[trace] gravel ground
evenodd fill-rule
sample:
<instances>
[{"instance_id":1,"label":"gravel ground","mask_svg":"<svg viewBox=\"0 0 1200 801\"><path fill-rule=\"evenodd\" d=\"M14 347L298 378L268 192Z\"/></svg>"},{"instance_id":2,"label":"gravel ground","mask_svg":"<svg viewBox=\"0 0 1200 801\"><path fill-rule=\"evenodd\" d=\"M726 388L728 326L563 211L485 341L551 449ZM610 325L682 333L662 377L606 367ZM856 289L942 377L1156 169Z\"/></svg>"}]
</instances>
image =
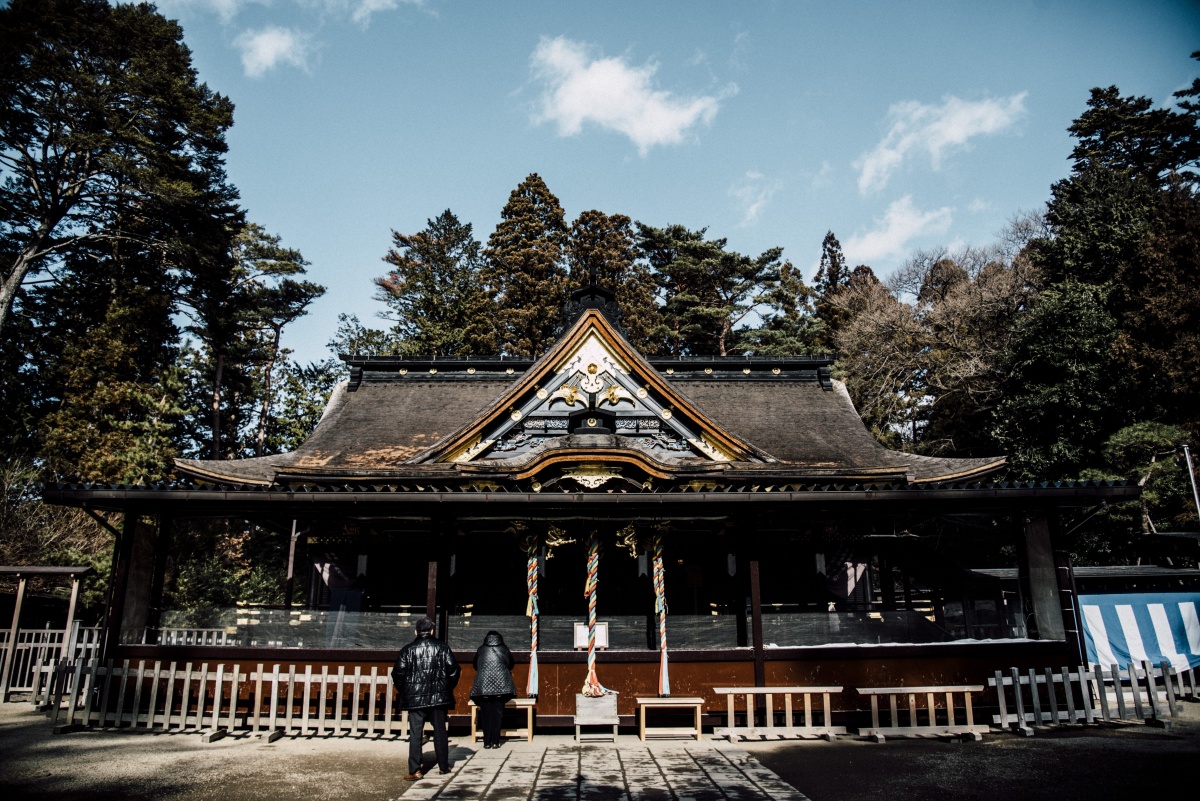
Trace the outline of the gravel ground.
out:
<instances>
[{"instance_id":1,"label":"gravel ground","mask_svg":"<svg viewBox=\"0 0 1200 801\"><path fill-rule=\"evenodd\" d=\"M850 738L835 744L809 740L800 744L742 743L751 754L814 801L913 801L965 799L976 801L1102 801L1109 799L1196 797L1196 771L1200 764L1200 703L1183 702L1183 718L1168 731L1139 724L1059 727L1039 730L1031 739L1010 733L987 734L982 741L954 743L936 739L889 740L881 744Z\"/></svg>"},{"instance_id":2,"label":"gravel ground","mask_svg":"<svg viewBox=\"0 0 1200 801\"><path fill-rule=\"evenodd\" d=\"M1184 719L1169 731L1133 724L1040 730L1032 739L1006 733L986 735L982 742L952 743L937 739L891 740L881 745L849 737L834 743L817 741L738 744L814 801L962 799L977 801L1096 801L1160 796L1194 786L1200 758L1200 703L1184 703ZM244 801L297 797L379 801L399 797L410 784L403 780L407 744L402 741L322 737L286 737L269 745L245 736L203 745L197 735L97 732L51 735L46 718L25 704L0 704L0 796L4 799L126 799L130 801ZM464 759L471 751L456 747L452 758Z\"/></svg>"}]
</instances>

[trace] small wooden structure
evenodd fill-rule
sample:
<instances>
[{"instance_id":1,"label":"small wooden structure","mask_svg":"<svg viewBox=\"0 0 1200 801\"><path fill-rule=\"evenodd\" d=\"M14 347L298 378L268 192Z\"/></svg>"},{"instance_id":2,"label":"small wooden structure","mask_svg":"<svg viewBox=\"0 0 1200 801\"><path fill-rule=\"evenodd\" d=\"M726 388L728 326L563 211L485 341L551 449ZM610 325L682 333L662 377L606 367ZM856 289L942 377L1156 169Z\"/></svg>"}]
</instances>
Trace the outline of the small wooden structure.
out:
<instances>
[{"instance_id":1,"label":"small wooden structure","mask_svg":"<svg viewBox=\"0 0 1200 801\"><path fill-rule=\"evenodd\" d=\"M832 725L831 696L842 692L842 686L780 687L714 687L714 693L727 696L727 727L714 729L714 736L725 736L732 742L738 738L761 737L820 737L831 741L838 735L848 734L846 727ZM738 696L745 696L745 725L739 727L736 722L736 700ZM776 725L774 697L778 695L783 695L783 725ZM822 703L822 724L814 722L812 700L814 696L820 696ZM757 698L765 698L765 713L762 726L755 725ZM802 696L803 714L802 722L796 726L793 695Z\"/></svg>"},{"instance_id":2,"label":"small wooden structure","mask_svg":"<svg viewBox=\"0 0 1200 801\"><path fill-rule=\"evenodd\" d=\"M0 702L7 702L17 662L16 656L19 647L20 617L29 578L66 577L71 578L71 591L62 643L62 650L69 653L70 645L68 641L73 628L80 583L83 577L92 572L91 567L27 566L0 566L0 575L18 578L18 586L11 623L7 636L0 665Z\"/></svg>"},{"instance_id":3,"label":"small wooden structure","mask_svg":"<svg viewBox=\"0 0 1200 801\"><path fill-rule=\"evenodd\" d=\"M977 685L958 686L888 687L858 688L857 692L861 695L870 697L872 721L870 728L859 730L859 734L882 743L887 736L913 737L918 736L945 736L966 735L977 741L990 729L986 724L975 725L971 694L982 691L984 687ZM880 723L879 696L887 696L889 704L890 725L884 726ZM959 696L965 711L965 723L955 722L955 696ZM945 721L939 721L935 697L945 694ZM907 699L907 723L903 725L897 699L902 696ZM921 695L925 697L924 724L921 719L917 700Z\"/></svg>"},{"instance_id":4,"label":"small wooden structure","mask_svg":"<svg viewBox=\"0 0 1200 801\"><path fill-rule=\"evenodd\" d=\"M679 735L688 736L700 740L702 736L702 727L701 722L702 712L705 701L703 697L681 697L673 696L661 697L636 697L639 713L639 737L642 742L646 741L647 735L646 717L648 708L663 709L684 709L691 710L694 715L694 724L689 727L658 727L651 730L655 736L675 736Z\"/></svg>"},{"instance_id":5,"label":"small wooden structure","mask_svg":"<svg viewBox=\"0 0 1200 801\"><path fill-rule=\"evenodd\" d=\"M592 697L577 693L576 698L576 705L574 719L575 739L577 743L582 742L582 727L588 726L593 727L598 726L611 727L612 739L616 743L620 721L617 712L617 694L608 694Z\"/></svg>"},{"instance_id":6,"label":"small wooden structure","mask_svg":"<svg viewBox=\"0 0 1200 801\"><path fill-rule=\"evenodd\" d=\"M523 738L527 741L533 740L534 724L534 716L537 700L536 698L513 698L506 702L505 709L514 709L523 710L525 715L525 724L523 728L501 730L501 737L514 737ZM470 710L470 737L473 744L482 735L477 726L478 708L472 699L468 702Z\"/></svg>"}]
</instances>

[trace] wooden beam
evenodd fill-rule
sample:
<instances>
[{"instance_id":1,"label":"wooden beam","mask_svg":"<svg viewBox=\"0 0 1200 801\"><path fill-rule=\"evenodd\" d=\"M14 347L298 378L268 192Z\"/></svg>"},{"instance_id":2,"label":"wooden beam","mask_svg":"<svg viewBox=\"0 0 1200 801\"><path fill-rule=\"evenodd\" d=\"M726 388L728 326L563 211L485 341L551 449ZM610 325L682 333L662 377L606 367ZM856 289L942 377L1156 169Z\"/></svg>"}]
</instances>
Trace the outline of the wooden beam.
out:
<instances>
[{"instance_id":1,"label":"wooden beam","mask_svg":"<svg viewBox=\"0 0 1200 801\"><path fill-rule=\"evenodd\" d=\"M2 679L0 679L0 702L7 702L11 675L13 670L16 645L19 629L19 620L27 585L27 579L23 576L19 578L19 583L8 640L6 645Z\"/></svg>"}]
</instances>

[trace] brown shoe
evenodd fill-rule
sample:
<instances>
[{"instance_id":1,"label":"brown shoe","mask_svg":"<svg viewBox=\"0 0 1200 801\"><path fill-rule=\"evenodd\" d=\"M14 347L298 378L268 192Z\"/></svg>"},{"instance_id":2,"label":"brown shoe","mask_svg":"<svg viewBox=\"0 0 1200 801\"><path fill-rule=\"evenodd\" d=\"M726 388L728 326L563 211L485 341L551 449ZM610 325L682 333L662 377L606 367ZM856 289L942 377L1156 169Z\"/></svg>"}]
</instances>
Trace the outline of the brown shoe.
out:
<instances>
[{"instance_id":1,"label":"brown shoe","mask_svg":"<svg viewBox=\"0 0 1200 801\"><path fill-rule=\"evenodd\" d=\"M416 781L422 779L423 775L421 771L416 771L418 772L406 774L404 778L409 781Z\"/></svg>"}]
</instances>

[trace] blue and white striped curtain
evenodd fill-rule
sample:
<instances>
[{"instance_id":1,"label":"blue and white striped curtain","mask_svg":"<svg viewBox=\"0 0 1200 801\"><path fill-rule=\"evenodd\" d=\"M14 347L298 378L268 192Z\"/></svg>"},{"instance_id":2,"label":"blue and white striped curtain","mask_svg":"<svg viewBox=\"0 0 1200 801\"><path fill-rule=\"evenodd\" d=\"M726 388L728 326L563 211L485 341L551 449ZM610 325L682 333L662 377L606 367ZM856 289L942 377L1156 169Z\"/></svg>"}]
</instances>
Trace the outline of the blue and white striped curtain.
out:
<instances>
[{"instance_id":1,"label":"blue and white striped curtain","mask_svg":"<svg viewBox=\"0 0 1200 801\"><path fill-rule=\"evenodd\" d=\"M1079 596L1088 662L1106 667L1116 664L1122 666L1147 660L1156 665L1165 659L1177 670L1200 667L1200 593L1192 592L1170 593L1153 593L1084 595Z\"/></svg>"}]
</instances>

